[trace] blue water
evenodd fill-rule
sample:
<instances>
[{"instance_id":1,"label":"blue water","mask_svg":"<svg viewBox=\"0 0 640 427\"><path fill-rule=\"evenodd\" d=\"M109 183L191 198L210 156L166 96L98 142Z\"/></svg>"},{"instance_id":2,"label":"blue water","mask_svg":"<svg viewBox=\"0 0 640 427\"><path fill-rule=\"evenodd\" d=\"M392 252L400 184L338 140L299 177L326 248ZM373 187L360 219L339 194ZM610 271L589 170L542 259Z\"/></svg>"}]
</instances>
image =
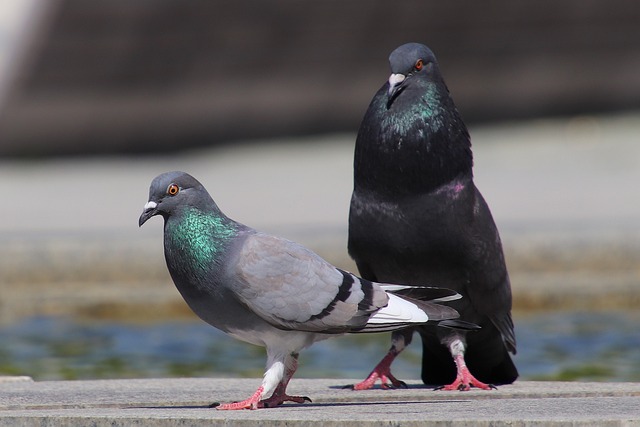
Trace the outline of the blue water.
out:
<instances>
[{"instance_id":1,"label":"blue water","mask_svg":"<svg viewBox=\"0 0 640 427\"><path fill-rule=\"evenodd\" d=\"M264 350L235 340L199 321L172 321L150 324L136 324L113 322L89 322L57 317L34 317L17 323L0 327L0 375L30 375L36 380L205 376L226 377L258 377L262 376L265 360ZM627 312L573 312L515 316L518 342L518 355L514 358L523 379L621 381L640 381L640 314ZM318 343L301 354L299 370L295 377L363 378L387 351L389 344L389 334L341 337ZM416 340L394 363L393 371L400 379L419 379L422 347Z\"/></svg>"}]
</instances>

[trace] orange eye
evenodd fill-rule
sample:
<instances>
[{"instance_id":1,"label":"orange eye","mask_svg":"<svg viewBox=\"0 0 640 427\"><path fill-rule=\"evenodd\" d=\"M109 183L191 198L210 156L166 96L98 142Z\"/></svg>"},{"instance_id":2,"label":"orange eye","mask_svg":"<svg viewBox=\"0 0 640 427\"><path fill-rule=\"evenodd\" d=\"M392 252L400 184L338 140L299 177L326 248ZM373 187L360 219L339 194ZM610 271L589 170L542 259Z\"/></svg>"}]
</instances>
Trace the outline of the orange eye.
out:
<instances>
[{"instance_id":1,"label":"orange eye","mask_svg":"<svg viewBox=\"0 0 640 427\"><path fill-rule=\"evenodd\" d=\"M415 63L414 67L416 71L420 71L423 67L423 61L424 60L420 59Z\"/></svg>"},{"instance_id":2,"label":"orange eye","mask_svg":"<svg viewBox=\"0 0 640 427\"><path fill-rule=\"evenodd\" d=\"M166 193L172 196L176 195L179 191L179 186L175 184L171 184L168 188Z\"/></svg>"}]
</instances>

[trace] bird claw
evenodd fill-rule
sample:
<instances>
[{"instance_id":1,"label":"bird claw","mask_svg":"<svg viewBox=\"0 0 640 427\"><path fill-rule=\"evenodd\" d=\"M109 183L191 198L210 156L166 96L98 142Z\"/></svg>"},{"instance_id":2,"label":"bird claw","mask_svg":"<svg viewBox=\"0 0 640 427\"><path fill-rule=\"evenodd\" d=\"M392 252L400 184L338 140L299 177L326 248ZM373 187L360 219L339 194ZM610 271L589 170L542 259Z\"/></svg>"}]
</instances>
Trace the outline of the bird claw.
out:
<instances>
[{"instance_id":1,"label":"bird claw","mask_svg":"<svg viewBox=\"0 0 640 427\"><path fill-rule=\"evenodd\" d=\"M455 390L462 391L469 391L473 387L478 388L484 390L497 390L497 387L491 384L486 384L477 380L473 376L469 379L465 380L458 378L452 383L448 385L443 385L435 388L434 390L438 390L451 391Z\"/></svg>"},{"instance_id":2,"label":"bird claw","mask_svg":"<svg viewBox=\"0 0 640 427\"><path fill-rule=\"evenodd\" d=\"M344 386L343 388L349 388L356 391L361 390L365 390L373 388L377 380L381 380L381 388L385 390L402 388L405 389L409 386L403 381L399 380L392 375L390 371L383 373L374 370L369 376L368 378L357 384Z\"/></svg>"},{"instance_id":3,"label":"bird claw","mask_svg":"<svg viewBox=\"0 0 640 427\"><path fill-rule=\"evenodd\" d=\"M394 387L397 388L407 389L409 388L406 382L399 380L395 380L399 383Z\"/></svg>"},{"instance_id":4,"label":"bird claw","mask_svg":"<svg viewBox=\"0 0 640 427\"><path fill-rule=\"evenodd\" d=\"M218 410L231 410L252 409L256 409L260 406L255 402L251 401L247 400L238 402L227 403L221 404L223 403L216 402L208 406L211 408L214 408Z\"/></svg>"},{"instance_id":5,"label":"bird claw","mask_svg":"<svg viewBox=\"0 0 640 427\"><path fill-rule=\"evenodd\" d=\"M273 395L271 398L265 399L256 403L254 402L250 403L244 402L235 402L226 404L222 404L219 402L214 402L207 407L211 408L215 408L219 410L229 410L273 408L278 406L287 401L302 404L306 402L312 403L312 400L306 396L276 396L274 399Z\"/></svg>"},{"instance_id":6,"label":"bird claw","mask_svg":"<svg viewBox=\"0 0 640 427\"><path fill-rule=\"evenodd\" d=\"M274 395L267 399L260 401L257 408L272 408L280 405L285 402L292 402L300 404L307 402L312 403L312 401L309 397L305 396L291 396L285 394L281 395Z\"/></svg>"},{"instance_id":7,"label":"bird claw","mask_svg":"<svg viewBox=\"0 0 640 427\"><path fill-rule=\"evenodd\" d=\"M381 388L386 389L384 390L393 389L408 389L408 385L404 381L398 380L392 376L391 383L386 382L384 377L380 379L384 382L381 383Z\"/></svg>"},{"instance_id":8,"label":"bird claw","mask_svg":"<svg viewBox=\"0 0 640 427\"><path fill-rule=\"evenodd\" d=\"M473 387L485 390L498 389L493 385L484 383L475 378L466 365L462 354L458 354L454 359L457 367L457 375L455 380L451 384L438 387L436 390L441 390L450 391L454 390L465 391L469 391Z\"/></svg>"},{"instance_id":9,"label":"bird claw","mask_svg":"<svg viewBox=\"0 0 640 427\"><path fill-rule=\"evenodd\" d=\"M371 376L359 383L351 385L351 389L355 391L366 390L373 388L375 384L377 377L378 376L374 377Z\"/></svg>"},{"instance_id":10,"label":"bird claw","mask_svg":"<svg viewBox=\"0 0 640 427\"><path fill-rule=\"evenodd\" d=\"M259 407L260 399L263 391L263 387L261 385L251 397L242 401L237 401L232 403L228 403L222 404L218 402L213 403L208 407L214 408L218 410L227 410L256 409Z\"/></svg>"}]
</instances>

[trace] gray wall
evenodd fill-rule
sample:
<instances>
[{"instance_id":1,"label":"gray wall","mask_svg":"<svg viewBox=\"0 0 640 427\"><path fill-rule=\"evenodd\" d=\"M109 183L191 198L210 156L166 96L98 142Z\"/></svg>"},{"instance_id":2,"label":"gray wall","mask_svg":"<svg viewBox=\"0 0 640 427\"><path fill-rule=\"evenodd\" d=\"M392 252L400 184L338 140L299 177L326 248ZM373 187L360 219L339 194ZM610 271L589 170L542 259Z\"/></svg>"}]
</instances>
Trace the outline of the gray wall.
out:
<instances>
[{"instance_id":1,"label":"gray wall","mask_svg":"<svg viewBox=\"0 0 640 427\"><path fill-rule=\"evenodd\" d=\"M8 98L0 108L0 155L50 155L171 150L238 139L339 131L355 132L372 95L388 77L387 56L393 48L407 41L421 41L435 50L450 90L467 121L498 120L565 114L593 113L640 107L640 2L629 0L597 1L593 0L455 1L427 0L395 1L371 0L264 0L242 1L183 0L43 0L50 7L27 44Z\"/></svg>"}]
</instances>

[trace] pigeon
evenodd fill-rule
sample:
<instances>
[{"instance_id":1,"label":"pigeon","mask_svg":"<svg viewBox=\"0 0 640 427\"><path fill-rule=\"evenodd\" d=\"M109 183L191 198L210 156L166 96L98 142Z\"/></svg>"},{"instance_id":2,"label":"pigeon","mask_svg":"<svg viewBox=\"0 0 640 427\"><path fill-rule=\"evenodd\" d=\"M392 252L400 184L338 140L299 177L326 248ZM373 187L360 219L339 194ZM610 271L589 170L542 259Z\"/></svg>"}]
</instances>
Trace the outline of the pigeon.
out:
<instances>
[{"instance_id":1,"label":"pigeon","mask_svg":"<svg viewBox=\"0 0 640 427\"><path fill-rule=\"evenodd\" d=\"M513 383L519 374L508 352L516 354L516 341L511 313L512 295L500 237L488 206L473 182L473 158L469 133L450 95L433 52L423 44L409 43L396 48L389 57L391 75L374 96L365 114L357 135L354 158L354 184L349 213L348 252L355 262L361 277L367 280L418 285L431 282L457 291L464 297L449 304L461 314L460 319L479 325L482 329L473 333L452 329L416 327L392 333L392 347L366 380L353 386L355 390L372 388L379 379L384 388L404 385L390 373L391 362L410 343L413 331L420 332L423 344L422 381L445 390L491 389L493 385Z\"/></svg>"},{"instance_id":2,"label":"pigeon","mask_svg":"<svg viewBox=\"0 0 640 427\"><path fill-rule=\"evenodd\" d=\"M414 292L412 287L370 282L333 266L313 252L294 242L261 232L230 219L218 207L202 184L189 174L177 171L160 174L151 183L148 200L139 219L140 227L152 216L161 215L164 219L164 255L169 272L178 290L190 308L204 321L237 339L266 348L267 368L261 385L252 396L242 401L215 405L217 409L228 410L274 407L285 402L303 403L311 400L307 397L286 395L286 387L296 370L299 351L318 341L340 334L391 331L417 324L440 324L446 327L478 328L455 320L459 315L455 309L438 303L459 298L459 293L435 287L423 287Z\"/></svg>"}]
</instances>

